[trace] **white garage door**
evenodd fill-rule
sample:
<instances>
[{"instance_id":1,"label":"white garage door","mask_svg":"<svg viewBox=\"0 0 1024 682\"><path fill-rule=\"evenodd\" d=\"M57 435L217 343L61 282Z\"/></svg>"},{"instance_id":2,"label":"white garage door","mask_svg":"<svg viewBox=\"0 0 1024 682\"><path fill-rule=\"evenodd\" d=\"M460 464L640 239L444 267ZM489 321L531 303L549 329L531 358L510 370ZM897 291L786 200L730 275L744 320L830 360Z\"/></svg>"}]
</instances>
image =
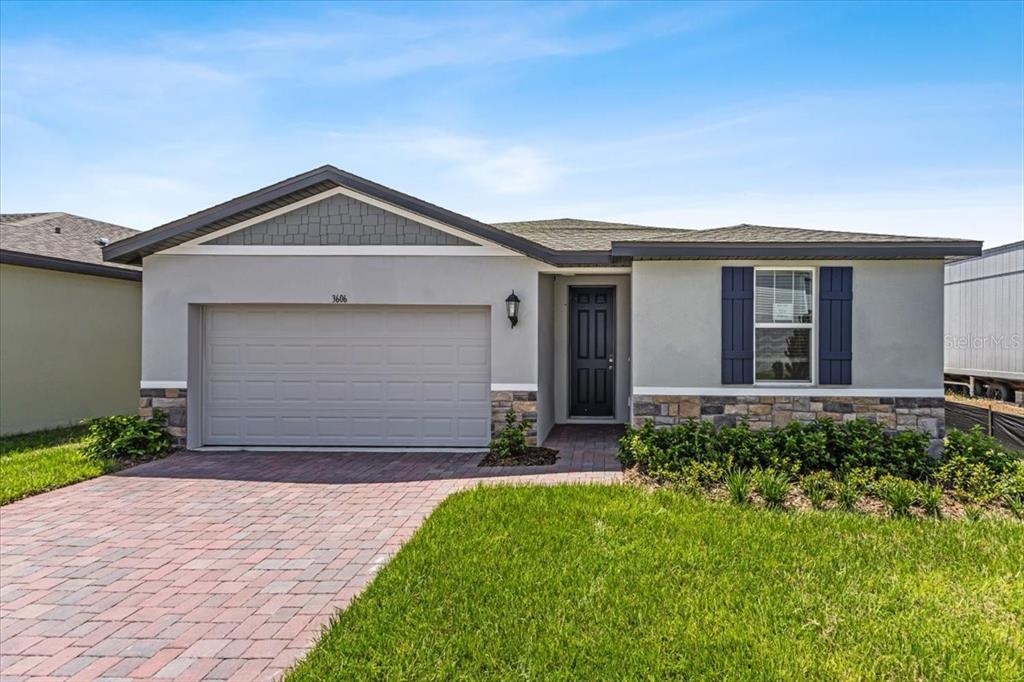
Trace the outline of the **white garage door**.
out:
<instances>
[{"instance_id":1,"label":"white garage door","mask_svg":"<svg viewBox=\"0 0 1024 682\"><path fill-rule=\"evenodd\" d=\"M205 445L450 447L484 446L490 438L489 309L476 307L308 306L208 306L205 311L203 420Z\"/></svg>"}]
</instances>

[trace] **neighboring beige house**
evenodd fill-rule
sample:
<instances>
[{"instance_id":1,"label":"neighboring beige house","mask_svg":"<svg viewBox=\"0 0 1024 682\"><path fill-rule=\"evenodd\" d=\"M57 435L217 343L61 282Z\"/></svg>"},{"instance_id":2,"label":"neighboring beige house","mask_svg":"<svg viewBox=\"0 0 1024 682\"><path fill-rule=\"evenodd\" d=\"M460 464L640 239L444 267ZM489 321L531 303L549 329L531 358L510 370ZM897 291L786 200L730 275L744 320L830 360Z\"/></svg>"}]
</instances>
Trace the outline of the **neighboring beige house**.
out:
<instances>
[{"instance_id":1,"label":"neighboring beige house","mask_svg":"<svg viewBox=\"0 0 1024 682\"><path fill-rule=\"evenodd\" d=\"M943 257L981 253L978 241L742 225L706 230L683 230L570 219L487 224L326 165L105 247L107 262L144 266L141 408L167 408L172 434L192 447L270 447L483 448L510 407L532 426L531 438L542 442L554 423L673 423L693 417L723 425L746 419L755 429L795 420L873 418L889 429L922 429L943 436Z\"/></svg>"},{"instance_id":2,"label":"neighboring beige house","mask_svg":"<svg viewBox=\"0 0 1024 682\"><path fill-rule=\"evenodd\" d=\"M141 268L103 262L101 252L104 244L138 234L135 230L65 213L0 214L0 434L27 432L75 423L86 418L137 411L140 374L141 312Z\"/></svg>"}]
</instances>

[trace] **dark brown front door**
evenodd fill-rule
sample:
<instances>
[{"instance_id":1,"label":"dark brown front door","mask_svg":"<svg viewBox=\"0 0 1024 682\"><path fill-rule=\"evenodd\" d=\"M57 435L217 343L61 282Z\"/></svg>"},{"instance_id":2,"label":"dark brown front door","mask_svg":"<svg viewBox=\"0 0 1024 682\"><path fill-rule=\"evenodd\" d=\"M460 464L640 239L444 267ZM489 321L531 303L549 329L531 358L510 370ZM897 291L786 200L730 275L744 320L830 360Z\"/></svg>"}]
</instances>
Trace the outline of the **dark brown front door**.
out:
<instances>
[{"instance_id":1,"label":"dark brown front door","mask_svg":"<svg viewBox=\"0 0 1024 682\"><path fill-rule=\"evenodd\" d=\"M614 417L614 354L615 348L614 287L569 287L570 307L569 331L570 347L570 416L587 417Z\"/></svg>"}]
</instances>

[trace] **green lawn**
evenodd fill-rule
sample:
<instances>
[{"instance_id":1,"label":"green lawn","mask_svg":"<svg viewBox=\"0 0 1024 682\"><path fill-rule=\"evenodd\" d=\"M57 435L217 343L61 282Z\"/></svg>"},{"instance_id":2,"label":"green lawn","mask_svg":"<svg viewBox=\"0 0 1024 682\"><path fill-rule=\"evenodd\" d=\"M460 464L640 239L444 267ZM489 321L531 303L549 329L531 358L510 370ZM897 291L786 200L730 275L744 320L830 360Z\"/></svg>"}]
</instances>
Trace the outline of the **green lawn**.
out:
<instances>
[{"instance_id":1,"label":"green lawn","mask_svg":"<svg viewBox=\"0 0 1024 682\"><path fill-rule=\"evenodd\" d=\"M487 487L457 494L446 500L360 597L335 622L308 657L291 674L288 681L348 679L687 679L774 680L949 679L1021 680L1024 659L1024 527L1020 523L893 520L831 512L771 512L697 500L666 491L651 493L623 486L564 486L556 487Z\"/></svg>"},{"instance_id":2,"label":"green lawn","mask_svg":"<svg viewBox=\"0 0 1024 682\"><path fill-rule=\"evenodd\" d=\"M0 438L0 506L27 496L98 476L118 467L113 460L91 458L81 452L81 442L85 434L85 428L77 426Z\"/></svg>"}]
</instances>

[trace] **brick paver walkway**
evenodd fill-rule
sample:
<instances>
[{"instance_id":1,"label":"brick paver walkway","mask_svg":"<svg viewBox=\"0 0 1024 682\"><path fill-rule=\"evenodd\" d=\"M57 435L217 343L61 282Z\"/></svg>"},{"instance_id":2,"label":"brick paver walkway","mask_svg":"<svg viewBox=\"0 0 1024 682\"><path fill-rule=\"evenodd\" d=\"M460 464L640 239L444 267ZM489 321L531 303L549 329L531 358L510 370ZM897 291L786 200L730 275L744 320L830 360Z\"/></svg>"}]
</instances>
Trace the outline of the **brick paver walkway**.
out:
<instances>
[{"instance_id":1,"label":"brick paver walkway","mask_svg":"<svg viewBox=\"0 0 1024 682\"><path fill-rule=\"evenodd\" d=\"M333 613L347 605L440 501L453 491L482 482L525 482L614 481L621 474L614 458L616 427L558 427L546 444L561 450L555 466L532 469L478 468L479 455L288 453L186 453L24 500L0 508L0 680L9 681L50 677L65 679L273 679L302 657Z\"/></svg>"}]
</instances>

